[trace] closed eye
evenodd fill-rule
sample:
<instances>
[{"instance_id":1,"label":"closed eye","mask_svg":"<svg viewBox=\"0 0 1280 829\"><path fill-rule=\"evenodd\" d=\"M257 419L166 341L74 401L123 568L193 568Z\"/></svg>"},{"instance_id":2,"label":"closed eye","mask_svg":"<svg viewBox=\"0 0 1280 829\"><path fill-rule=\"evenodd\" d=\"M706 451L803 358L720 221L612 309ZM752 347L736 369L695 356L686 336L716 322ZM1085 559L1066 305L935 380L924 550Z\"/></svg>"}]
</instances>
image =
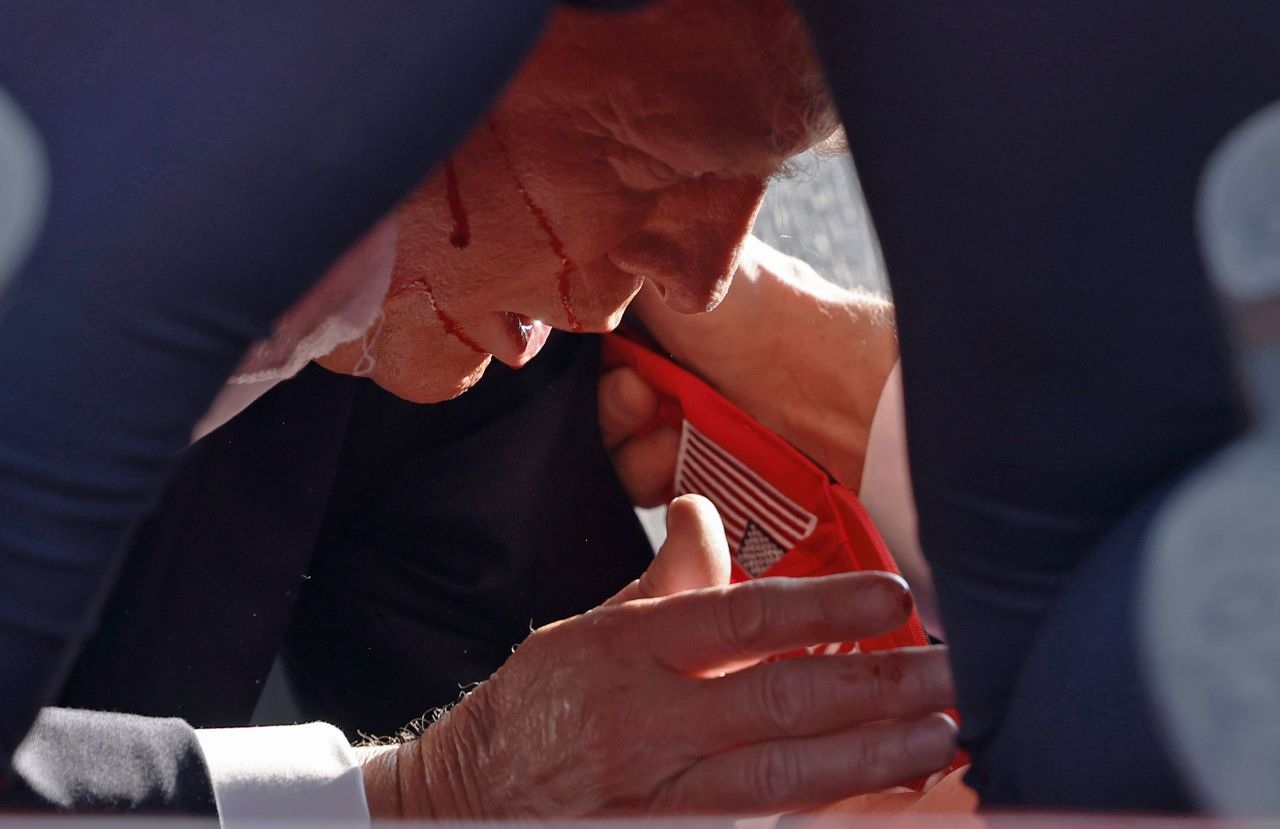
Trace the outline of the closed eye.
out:
<instances>
[{"instance_id":1,"label":"closed eye","mask_svg":"<svg viewBox=\"0 0 1280 829\"><path fill-rule=\"evenodd\" d=\"M677 171L658 159L638 151L630 149L618 154L610 154L607 160L623 185L629 189L637 191L651 191L663 189L679 182L683 178Z\"/></svg>"}]
</instances>

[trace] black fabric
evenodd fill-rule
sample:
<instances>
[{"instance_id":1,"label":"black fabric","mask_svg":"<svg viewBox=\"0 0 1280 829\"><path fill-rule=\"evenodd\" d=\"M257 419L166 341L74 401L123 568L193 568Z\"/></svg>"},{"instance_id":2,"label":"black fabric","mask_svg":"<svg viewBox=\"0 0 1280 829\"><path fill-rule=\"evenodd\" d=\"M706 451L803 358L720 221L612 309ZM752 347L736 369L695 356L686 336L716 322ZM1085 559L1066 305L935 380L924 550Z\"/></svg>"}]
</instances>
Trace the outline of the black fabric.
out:
<instances>
[{"instance_id":1,"label":"black fabric","mask_svg":"<svg viewBox=\"0 0 1280 829\"><path fill-rule=\"evenodd\" d=\"M48 708L44 709L14 756L12 773L0 800L0 810L158 813L178 811L191 814L216 814L216 808L205 762L193 729L181 720Z\"/></svg>"},{"instance_id":2,"label":"black fabric","mask_svg":"<svg viewBox=\"0 0 1280 829\"><path fill-rule=\"evenodd\" d=\"M336 375L312 365L186 452L158 507L142 526L97 635L88 642L67 684L62 704L183 718L198 726L246 725L288 628L288 660L305 720L323 719L355 733L390 733L430 708L454 702L461 686L487 678L534 626L585 611L640 574L651 558L649 545L610 465L595 420L599 339L555 333L534 362L517 372L495 363L472 391L447 403L425 406L401 401L367 380Z\"/></svg>"},{"instance_id":3,"label":"black fabric","mask_svg":"<svg viewBox=\"0 0 1280 829\"><path fill-rule=\"evenodd\" d=\"M1142 670L1145 663L1138 634L1138 597L1142 584L1142 551L1168 490L1161 487L1115 526L1095 549L1089 551L1038 632L1015 685L999 736L990 743L988 766L999 771L1001 785L1021 802L1101 809L1125 808L1146 811L1188 810L1193 807L1159 721Z\"/></svg>"},{"instance_id":4,"label":"black fabric","mask_svg":"<svg viewBox=\"0 0 1280 829\"><path fill-rule=\"evenodd\" d=\"M338 375L313 366L295 380L278 385L238 416L184 452L155 509L142 524L129 551L119 582L104 610L99 630L86 644L59 699L61 705L186 719L198 727L247 725L284 635L320 532L357 387L371 382Z\"/></svg>"},{"instance_id":5,"label":"black fabric","mask_svg":"<svg viewBox=\"0 0 1280 829\"><path fill-rule=\"evenodd\" d=\"M650 546L604 451L597 424L598 338L555 334L536 360L518 372L494 364L477 388L449 403L425 407L406 403L366 382L359 388L325 527L289 633L288 666L305 715L338 724L348 733L390 734L431 708L456 702L461 687L487 678L534 627L586 611L639 575L652 558Z\"/></svg>"},{"instance_id":6,"label":"black fabric","mask_svg":"<svg viewBox=\"0 0 1280 829\"><path fill-rule=\"evenodd\" d=\"M342 251L430 170L486 108L535 39L551 7L550 0L426 3L401 0L242 2L189 5L21 0L0 6L0 83L28 115L51 163L51 205L36 248L3 298L0 322L0 502L7 504L0 542L0 774L40 707L53 699L80 644L91 633L121 558L129 525L147 508L197 420L246 348Z\"/></svg>"},{"instance_id":7,"label":"black fabric","mask_svg":"<svg viewBox=\"0 0 1280 829\"><path fill-rule=\"evenodd\" d=\"M147 507L191 429L249 342L266 334L269 323L467 132L532 45L552 6L551 0L496 0L484 3L340 2L222 3L194 8L115 1L90 4L21 1L0 8L0 84L32 121L51 165L52 194L37 247L0 301L0 499L8 506L0 537L0 776L39 708L55 696L82 641L92 633L125 549L128 529ZM596 0L602 8L633 4ZM127 623L145 628L145 613Z\"/></svg>"},{"instance_id":8,"label":"black fabric","mask_svg":"<svg viewBox=\"0 0 1280 829\"><path fill-rule=\"evenodd\" d=\"M1201 169L1217 142L1251 113L1280 96L1280 7L1271 0L1226 0L1217 3L1113 0L1060 3L895 3L801 0L841 109L889 273L899 321L910 457L924 549L934 571L956 675L964 744L975 760L969 779L986 804L1169 809L1185 808L1188 798L1165 758L1138 678L1123 662L1132 658L1132 619L1125 609L1142 548L1140 531L1124 529L1130 513L1239 430L1244 420L1226 343L1193 234L1194 200ZM1061 754L1033 736L1048 708L1077 728ZM1116 695L1079 697L1081 680L1097 675ZM1105 613L1083 598L1094 592ZM1066 739L1066 726L1046 732Z\"/></svg>"},{"instance_id":9,"label":"black fabric","mask_svg":"<svg viewBox=\"0 0 1280 829\"><path fill-rule=\"evenodd\" d=\"M1057 630L1065 655L1099 630L1064 593L1130 509L1238 430L1241 420L1224 344L1192 237L1192 202L1203 159L1231 126L1280 94L1280 10L1272 0L1088 0L1070 4L804 2L843 108L898 300L912 464L924 545L933 564L952 645L974 783L987 803L1074 804L1024 790L1018 781L1044 770L1045 757L1003 747L1027 726L1008 714L1041 661L1027 661L1039 637ZM5 298L0 328L0 498L7 506L0 545L0 769L57 687L107 593L130 523L142 512L203 409L250 340L467 130L536 36L550 2L420 3L220 3L191 8L127 3L16 2L0 8L0 82L34 121L53 164L51 212L37 247ZM1106 763L1072 765L1073 791L1100 778L1173 807L1186 796L1172 783L1145 788L1140 707ZM1118 543L1106 556L1133 559L1140 545Z\"/></svg>"}]
</instances>

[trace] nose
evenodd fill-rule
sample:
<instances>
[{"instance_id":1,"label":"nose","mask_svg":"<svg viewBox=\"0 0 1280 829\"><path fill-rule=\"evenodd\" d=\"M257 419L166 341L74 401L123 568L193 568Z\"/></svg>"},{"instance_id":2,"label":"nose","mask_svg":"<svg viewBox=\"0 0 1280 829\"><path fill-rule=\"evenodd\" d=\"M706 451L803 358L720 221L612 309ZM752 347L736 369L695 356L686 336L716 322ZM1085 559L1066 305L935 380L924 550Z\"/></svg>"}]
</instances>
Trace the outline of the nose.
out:
<instances>
[{"instance_id":1,"label":"nose","mask_svg":"<svg viewBox=\"0 0 1280 829\"><path fill-rule=\"evenodd\" d=\"M757 212L765 189L764 180L758 177L720 178L706 176L685 182L664 191L643 230L635 234L611 254L614 264L625 271L649 279L658 289L669 306L682 313L698 313L714 308L727 291L742 245Z\"/></svg>"}]
</instances>

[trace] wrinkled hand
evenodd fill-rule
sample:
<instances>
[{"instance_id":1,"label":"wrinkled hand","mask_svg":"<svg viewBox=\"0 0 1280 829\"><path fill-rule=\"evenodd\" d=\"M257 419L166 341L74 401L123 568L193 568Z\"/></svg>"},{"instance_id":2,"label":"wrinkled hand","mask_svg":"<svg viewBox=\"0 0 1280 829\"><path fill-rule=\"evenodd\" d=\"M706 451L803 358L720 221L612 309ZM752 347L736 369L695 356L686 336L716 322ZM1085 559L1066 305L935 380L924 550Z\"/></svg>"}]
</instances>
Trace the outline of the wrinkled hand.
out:
<instances>
[{"instance_id":1,"label":"wrinkled hand","mask_svg":"<svg viewBox=\"0 0 1280 829\"><path fill-rule=\"evenodd\" d=\"M938 711L952 703L952 689L943 648L927 648L759 663L761 658L797 647L880 635L904 624L912 602L898 578L871 573L808 579L766 579L726 587L727 557L720 522L707 502L693 495L672 504L668 543L647 574L600 609L535 630L504 666L416 741L377 756L366 768L366 784L374 817L451 818L574 817L598 815L775 812L873 790L938 770L954 755L954 724ZM710 581L719 585L667 595L670 590Z\"/></svg>"}]
</instances>

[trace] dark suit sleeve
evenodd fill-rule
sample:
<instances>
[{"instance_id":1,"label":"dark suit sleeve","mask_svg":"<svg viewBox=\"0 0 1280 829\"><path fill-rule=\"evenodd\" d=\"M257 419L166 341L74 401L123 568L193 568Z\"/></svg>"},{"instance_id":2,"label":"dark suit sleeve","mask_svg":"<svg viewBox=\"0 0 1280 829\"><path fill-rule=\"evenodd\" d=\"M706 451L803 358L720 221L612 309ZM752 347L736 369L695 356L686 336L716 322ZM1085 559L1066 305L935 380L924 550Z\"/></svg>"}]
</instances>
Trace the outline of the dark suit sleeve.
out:
<instances>
[{"instance_id":1,"label":"dark suit sleeve","mask_svg":"<svg viewBox=\"0 0 1280 829\"><path fill-rule=\"evenodd\" d=\"M1165 487L1238 433L1244 420L1227 341L1194 232L1199 179L1211 151L1242 121L1280 96L1280 6L1273 1L1080 0L1072 3L899 3L802 0L846 121L849 139L889 271L899 323L910 459L923 547L933 568L954 664L963 742L975 761L968 779L987 804L1156 809L1186 808L1187 796L1133 665L1139 654L1132 611L1146 522Z\"/></svg>"},{"instance_id":2,"label":"dark suit sleeve","mask_svg":"<svg viewBox=\"0 0 1280 829\"><path fill-rule=\"evenodd\" d=\"M22 1L0 5L0 84L29 120L50 164L50 196L35 247L0 301L0 504L0 775L41 707L53 700L77 649L93 628L126 544L128 529L149 504L197 420L249 344L352 242L430 170L484 111L532 44L551 8L551 0L488 0L484 3L316 0L191 5Z\"/></svg>"},{"instance_id":3,"label":"dark suit sleeve","mask_svg":"<svg viewBox=\"0 0 1280 829\"><path fill-rule=\"evenodd\" d=\"M191 814L215 814L215 801L209 777L193 728L180 720L54 708L44 709L14 756L11 775L0 795L0 808L22 810L69 810L99 812L181 812Z\"/></svg>"}]
</instances>

